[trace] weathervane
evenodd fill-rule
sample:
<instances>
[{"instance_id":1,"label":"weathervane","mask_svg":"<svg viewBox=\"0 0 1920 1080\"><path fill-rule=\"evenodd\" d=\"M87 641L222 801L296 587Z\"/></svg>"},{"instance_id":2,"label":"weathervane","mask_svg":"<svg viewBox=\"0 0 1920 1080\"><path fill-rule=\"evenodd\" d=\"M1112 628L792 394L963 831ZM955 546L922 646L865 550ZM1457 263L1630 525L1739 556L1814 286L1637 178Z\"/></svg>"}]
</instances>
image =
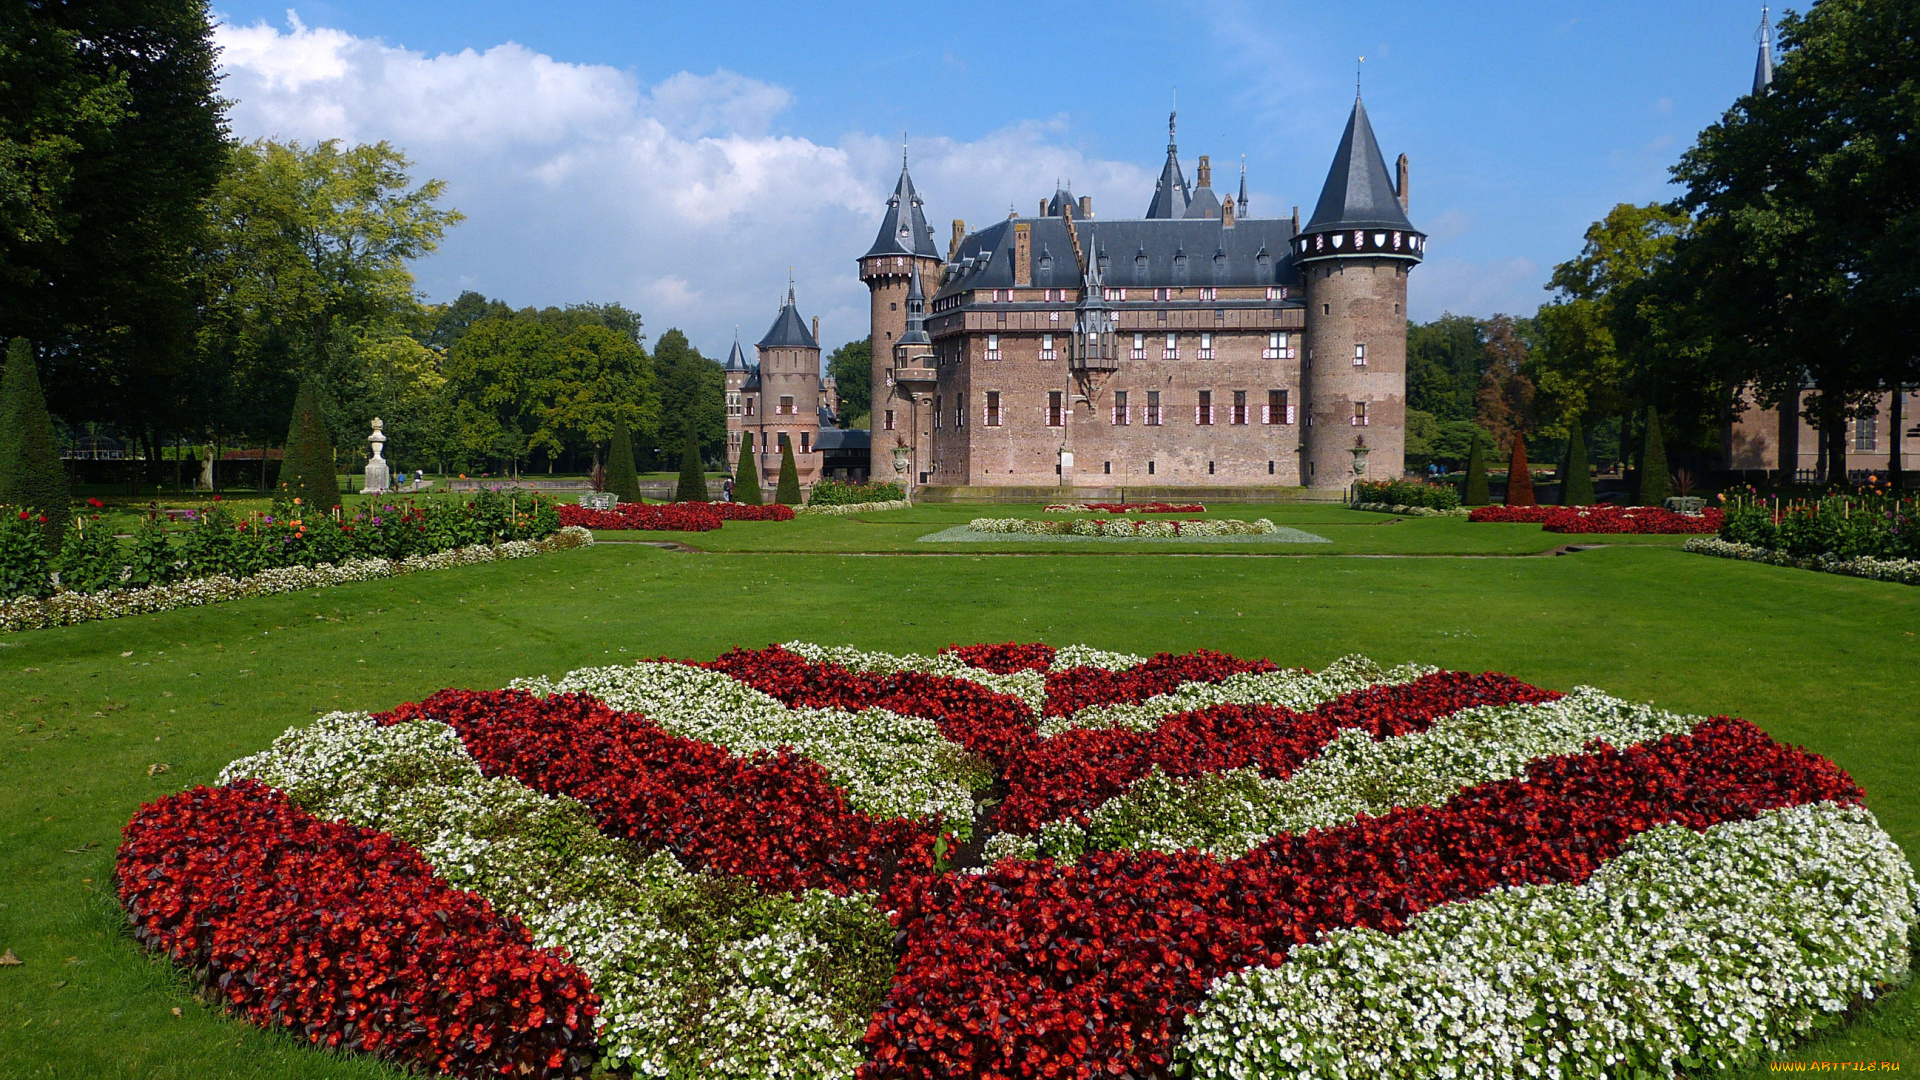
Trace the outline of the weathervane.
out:
<instances>
[{"instance_id":1,"label":"weathervane","mask_svg":"<svg viewBox=\"0 0 1920 1080\"><path fill-rule=\"evenodd\" d=\"M1358 99L1361 95L1361 77L1362 69L1365 59L1364 54L1358 57L1356 65L1356 98Z\"/></svg>"}]
</instances>

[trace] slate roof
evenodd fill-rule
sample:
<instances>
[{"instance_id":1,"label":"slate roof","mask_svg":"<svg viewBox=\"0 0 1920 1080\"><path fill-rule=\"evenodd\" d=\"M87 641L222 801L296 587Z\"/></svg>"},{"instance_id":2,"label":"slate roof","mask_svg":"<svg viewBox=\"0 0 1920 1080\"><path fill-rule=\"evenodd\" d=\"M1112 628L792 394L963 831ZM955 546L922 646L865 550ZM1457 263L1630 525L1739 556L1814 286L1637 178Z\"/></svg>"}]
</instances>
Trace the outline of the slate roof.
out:
<instances>
[{"instance_id":1,"label":"slate roof","mask_svg":"<svg viewBox=\"0 0 1920 1080\"><path fill-rule=\"evenodd\" d=\"M909 287L906 299L906 327L896 345L922 345L931 346L931 340L925 330L925 295L918 266L916 263L912 268L909 279Z\"/></svg>"},{"instance_id":2,"label":"slate roof","mask_svg":"<svg viewBox=\"0 0 1920 1080\"><path fill-rule=\"evenodd\" d=\"M1414 231L1400 203L1362 102L1357 98L1312 217L1301 232L1305 234L1372 228Z\"/></svg>"},{"instance_id":3,"label":"slate roof","mask_svg":"<svg viewBox=\"0 0 1920 1080\"><path fill-rule=\"evenodd\" d=\"M1773 78L1773 72L1771 50L1771 28L1763 21L1761 37L1754 76L1752 93L1757 96L1766 92L1769 88Z\"/></svg>"},{"instance_id":4,"label":"slate roof","mask_svg":"<svg viewBox=\"0 0 1920 1080\"><path fill-rule=\"evenodd\" d=\"M1174 125L1176 114L1169 113L1169 141L1166 161L1161 175L1156 184L1154 196L1145 215L1149 219L1178 219L1185 215L1191 196L1191 191L1181 171L1175 139Z\"/></svg>"},{"instance_id":5,"label":"slate roof","mask_svg":"<svg viewBox=\"0 0 1920 1080\"><path fill-rule=\"evenodd\" d=\"M938 259L940 253L934 242L933 233L924 216L923 204L912 182L903 156L903 166L895 191L888 199L887 208L874 243L864 257L882 255L914 255Z\"/></svg>"},{"instance_id":6,"label":"slate roof","mask_svg":"<svg viewBox=\"0 0 1920 1080\"><path fill-rule=\"evenodd\" d=\"M1189 219L1204 218L1218 218L1221 213L1221 203L1210 187L1200 187L1193 190L1187 210L1182 216Z\"/></svg>"},{"instance_id":7,"label":"slate roof","mask_svg":"<svg viewBox=\"0 0 1920 1080\"><path fill-rule=\"evenodd\" d=\"M798 313L793 292L790 288L786 302L766 335L757 344L757 348L806 348L815 349L819 347L805 321Z\"/></svg>"},{"instance_id":8,"label":"slate roof","mask_svg":"<svg viewBox=\"0 0 1920 1080\"><path fill-rule=\"evenodd\" d=\"M814 445L818 451L842 451L865 450L871 446L871 432L867 429L845 429L822 427L817 434Z\"/></svg>"},{"instance_id":9,"label":"slate roof","mask_svg":"<svg viewBox=\"0 0 1920 1080\"><path fill-rule=\"evenodd\" d=\"M749 371L750 367L745 358L736 332L736 336L729 355L722 369L729 372Z\"/></svg>"},{"instance_id":10,"label":"slate roof","mask_svg":"<svg viewBox=\"0 0 1920 1080\"><path fill-rule=\"evenodd\" d=\"M1105 284L1109 287L1260 286L1301 284L1292 256L1293 225L1289 219L1239 219L1234 228L1225 228L1217 218L1196 219L1142 219L1075 222L1084 250L1093 250L1096 242L1104 262ZM941 298L972 289L1013 287L1013 225L1025 221L1032 227L1033 288L1078 288L1083 283L1065 221L1057 218L1002 220L964 239L937 296Z\"/></svg>"}]
</instances>

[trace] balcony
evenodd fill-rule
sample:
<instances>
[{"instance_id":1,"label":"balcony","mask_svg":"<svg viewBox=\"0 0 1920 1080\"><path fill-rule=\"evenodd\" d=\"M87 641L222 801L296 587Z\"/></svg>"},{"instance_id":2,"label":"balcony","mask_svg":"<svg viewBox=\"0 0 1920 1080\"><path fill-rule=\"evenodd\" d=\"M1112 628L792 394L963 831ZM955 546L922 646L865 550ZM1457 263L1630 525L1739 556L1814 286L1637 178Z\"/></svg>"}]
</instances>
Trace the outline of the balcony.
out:
<instances>
[{"instance_id":1,"label":"balcony","mask_svg":"<svg viewBox=\"0 0 1920 1080\"><path fill-rule=\"evenodd\" d=\"M931 384L937 381L937 372L934 359L929 356L903 362L897 362L892 371L892 379L897 384Z\"/></svg>"}]
</instances>

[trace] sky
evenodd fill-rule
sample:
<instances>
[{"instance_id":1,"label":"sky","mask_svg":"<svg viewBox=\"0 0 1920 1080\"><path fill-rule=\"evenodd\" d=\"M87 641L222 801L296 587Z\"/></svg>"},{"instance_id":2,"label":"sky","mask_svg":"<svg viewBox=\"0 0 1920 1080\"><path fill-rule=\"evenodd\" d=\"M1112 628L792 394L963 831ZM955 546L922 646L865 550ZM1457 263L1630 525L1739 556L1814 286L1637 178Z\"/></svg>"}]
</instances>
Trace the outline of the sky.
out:
<instances>
[{"instance_id":1,"label":"sky","mask_svg":"<svg viewBox=\"0 0 1920 1080\"><path fill-rule=\"evenodd\" d=\"M661 3L338 0L297 6L216 0L224 86L236 137L391 143L409 155L415 179L440 178L464 220L415 271L427 299L448 302L469 288L517 306L618 301L640 312L651 336L677 326L708 356L724 356L736 331L749 347L771 324L792 273L802 313L819 317L826 349L866 334L867 303L854 261L871 245L905 150L942 250L955 217L975 227L1034 207L1062 181L1093 201L1096 218L1142 215L1165 154L1167 114L1177 99L1180 155L1190 180L1199 154L1212 156L1216 191L1235 189L1244 156L1253 217L1310 214L1354 98L1356 71L1384 154L1409 154L1411 219L1431 236L1426 262L1410 279L1410 315L1532 313L1554 264L1577 255L1585 229L1615 204L1673 198L1668 171L1679 155L1751 85L1760 8L1743 0L1559 2L1103 3L1059 8L989 1L955 5Z\"/></svg>"}]
</instances>

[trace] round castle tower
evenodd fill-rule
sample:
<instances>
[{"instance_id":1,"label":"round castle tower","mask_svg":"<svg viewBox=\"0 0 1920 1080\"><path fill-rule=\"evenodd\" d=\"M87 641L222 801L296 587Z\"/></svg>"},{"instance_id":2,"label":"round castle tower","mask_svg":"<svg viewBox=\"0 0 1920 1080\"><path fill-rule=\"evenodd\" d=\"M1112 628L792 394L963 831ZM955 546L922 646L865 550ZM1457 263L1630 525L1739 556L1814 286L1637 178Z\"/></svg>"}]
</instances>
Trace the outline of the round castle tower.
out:
<instances>
[{"instance_id":1,"label":"round castle tower","mask_svg":"<svg viewBox=\"0 0 1920 1080\"><path fill-rule=\"evenodd\" d=\"M1399 158L1397 184L1389 175L1361 100L1357 99L1312 218L1294 240L1295 262L1305 283L1305 345L1302 378L1307 417L1302 443L1301 481L1310 488L1343 489L1358 478L1398 480L1404 469L1407 274L1423 259L1425 235L1414 229L1407 216L1407 158Z\"/></svg>"},{"instance_id":2,"label":"round castle tower","mask_svg":"<svg viewBox=\"0 0 1920 1080\"><path fill-rule=\"evenodd\" d=\"M860 276L870 289L871 401L871 440L869 478L876 482L891 482L901 478L894 472L892 452L897 439L924 447L931 445L931 432L917 442L906 429L916 415L903 390L896 391L891 379L896 345L907 330L908 296L916 271L925 289L937 288L942 263L919 196L911 180L903 153L903 168L872 248L859 259ZM885 417L890 409L895 413L895 427L889 432Z\"/></svg>"}]
</instances>

